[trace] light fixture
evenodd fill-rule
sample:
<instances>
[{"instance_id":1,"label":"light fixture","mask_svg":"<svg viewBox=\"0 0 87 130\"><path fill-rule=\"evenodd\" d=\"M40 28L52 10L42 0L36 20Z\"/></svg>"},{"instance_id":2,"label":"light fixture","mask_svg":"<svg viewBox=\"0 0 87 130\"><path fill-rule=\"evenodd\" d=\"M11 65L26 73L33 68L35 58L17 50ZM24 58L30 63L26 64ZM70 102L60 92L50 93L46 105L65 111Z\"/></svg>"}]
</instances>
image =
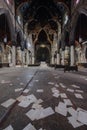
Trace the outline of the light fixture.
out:
<instances>
[{"instance_id":1,"label":"light fixture","mask_svg":"<svg viewBox=\"0 0 87 130\"><path fill-rule=\"evenodd\" d=\"M43 48L47 47L43 44L41 44L41 47Z\"/></svg>"}]
</instances>

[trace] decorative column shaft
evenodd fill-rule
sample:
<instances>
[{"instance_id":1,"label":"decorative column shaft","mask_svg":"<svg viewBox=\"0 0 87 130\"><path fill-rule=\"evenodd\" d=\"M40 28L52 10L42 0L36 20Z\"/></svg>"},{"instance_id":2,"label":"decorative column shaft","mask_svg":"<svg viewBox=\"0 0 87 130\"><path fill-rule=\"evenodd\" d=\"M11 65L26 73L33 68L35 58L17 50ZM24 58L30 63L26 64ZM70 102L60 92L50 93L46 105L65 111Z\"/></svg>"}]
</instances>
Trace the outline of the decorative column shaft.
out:
<instances>
[{"instance_id":1,"label":"decorative column shaft","mask_svg":"<svg viewBox=\"0 0 87 130\"><path fill-rule=\"evenodd\" d=\"M62 52L62 65L66 64L64 63L65 57L65 53L63 49Z\"/></svg>"},{"instance_id":2,"label":"decorative column shaft","mask_svg":"<svg viewBox=\"0 0 87 130\"><path fill-rule=\"evenodd\" d=\"M26 54L26 65L29 65L29 51L27 49Z\"/></svg>"},{"instance_id":3,"label":"decorative column shaft","mask_svg":"<svg viewBox=\"0 0 87 130\"><path fill-rule=\"evenodd\" d=\"M71 45L70 50L70 64L71 66L75 65L75 56L74 47L75 46Z\"/></svg>"},{"instance_id":4,"label":"decorative column shaft","mask_svg":"<svg viewBox=\"0 0 87 130\"><path fill-rule=\"evenodd\" d=\"M21 47L17 47L17 63L18 65L22 64L22 54Z\"/></svg>"},{"instance_id":5,"label":"decorative column shaft","mask_svg":"<svg viewBox=\"0 0 87 130\"><path fill-rule=\"evenodd\" d=\"M14 46L12 46L12 61L14 67L16 64L16 47Z\"/></svg>"},{"instance_id":6,"label":"decorative column shaft","mask_svg":"<svg viewBox=\"0 0 87 130\"><path fill-rule=\"evenodd\" d=\"M57 53L57 64L60 65L60 55L61 54Z\"/></svg>"}]
</instances>

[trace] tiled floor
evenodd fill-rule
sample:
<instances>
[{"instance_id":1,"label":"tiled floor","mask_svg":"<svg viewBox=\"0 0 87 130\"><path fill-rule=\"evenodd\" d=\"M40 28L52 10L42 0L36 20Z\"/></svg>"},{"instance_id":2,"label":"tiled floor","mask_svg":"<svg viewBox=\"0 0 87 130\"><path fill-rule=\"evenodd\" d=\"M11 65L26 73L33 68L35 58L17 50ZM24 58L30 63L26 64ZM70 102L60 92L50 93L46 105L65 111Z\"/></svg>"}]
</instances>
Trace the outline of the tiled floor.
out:
<instances>
[{"instance_id":1,"label":"tiled floor","mask_svg":"<svg viewBox=\"0 0 87 130\"><path fill-rule=\"evenodd\" d=\"M24 76L24 80L20 79L20 87L17 86L12 88L15 94L20 93L14 98L9 97L5 100L2 100L1 105L2 108L5 109L10 106L13 102L15 100L17 101L15 105L7 117L1 125L1 130L3 129L8 130L75 130L87 130L87 81L85 80L87 77L85 74L83 75L77 72L70 72L65 73L61 70L55 70L47 67L47 68L42 67L42 70L40 66L40 68L36 68L34 71L33 76L34 76L27 86L25 90L24 89L23 85L26 86L25 81L24 83L25 79L29 80L28 79L29 75L26 70L28 68L21 70L25 73L21 73L24 75L22 76L26 75L26 79ZM6 86L5 82L6 80L2 83ZM8 104L7 106L7 102L11 102ZM34 74L36 72L37 72L35 75ZM21 91L21 96L20 94Z\"/></svg>"}]
</instances>

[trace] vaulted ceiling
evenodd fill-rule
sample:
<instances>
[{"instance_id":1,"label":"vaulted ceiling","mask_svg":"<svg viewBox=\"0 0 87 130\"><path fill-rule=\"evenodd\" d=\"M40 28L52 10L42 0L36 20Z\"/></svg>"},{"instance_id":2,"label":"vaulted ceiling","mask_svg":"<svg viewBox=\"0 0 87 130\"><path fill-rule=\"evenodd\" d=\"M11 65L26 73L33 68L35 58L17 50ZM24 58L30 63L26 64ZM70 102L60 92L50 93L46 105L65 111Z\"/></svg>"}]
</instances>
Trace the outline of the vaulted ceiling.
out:
<instances>
[{"instance_id":1,"label":"vaulted ceiling","mask_svg":"<svg viewBox=\"0 0 87 130\"><path fill-rule=\"evenodd\" d=\"M22 1L18 0L15 0L16 10L16 16L19 23L20 24L24 26L24 28L26 28L27 33L31 32L31 31L35 32L34 31L42 30L41 29L45 28L52 31L57 31L58 29L58 25L62 26L61 27L61 28L65 28L63 27L67 24L70 14L71 4L71 0L20 0Z\"/></svg>"}]
</instances>

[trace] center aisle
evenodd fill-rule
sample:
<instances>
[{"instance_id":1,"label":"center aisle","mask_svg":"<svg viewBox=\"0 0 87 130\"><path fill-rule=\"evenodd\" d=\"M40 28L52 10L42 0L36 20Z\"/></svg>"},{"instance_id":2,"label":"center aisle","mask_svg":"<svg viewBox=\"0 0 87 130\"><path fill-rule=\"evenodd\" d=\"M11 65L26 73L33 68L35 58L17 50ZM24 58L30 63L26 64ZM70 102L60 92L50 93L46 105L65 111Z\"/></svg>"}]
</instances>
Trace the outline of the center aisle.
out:
<instances>
[{"instance_id":1,"label":"center aisle","mask_svg":"<svg viewBox=\"0 0 87 130\"><path fill-rule=\"evenodd\" d=\"M75 77L75 74L66 73L66 74L62 71L51 69L50 68L45 65L47 64L42 63L36 74L31 81L27 87L20 96L16 98L17 102L5 122L4 122L2 127L1 130L5 128L7 128L5 130L52 130L86 130L87 128L87 120L81 119L81 114L83 117L84 113L86 118L87 115L87 104L84 102L87 101L87 88L83 89L81 83L81 87L78 83L78 78L77 76ZM70 75L68 74L72 75L72 79L70 80L67 75ZM73 79L76 80L77 81L73 82Z\"/></svg>"}]
</instances>

